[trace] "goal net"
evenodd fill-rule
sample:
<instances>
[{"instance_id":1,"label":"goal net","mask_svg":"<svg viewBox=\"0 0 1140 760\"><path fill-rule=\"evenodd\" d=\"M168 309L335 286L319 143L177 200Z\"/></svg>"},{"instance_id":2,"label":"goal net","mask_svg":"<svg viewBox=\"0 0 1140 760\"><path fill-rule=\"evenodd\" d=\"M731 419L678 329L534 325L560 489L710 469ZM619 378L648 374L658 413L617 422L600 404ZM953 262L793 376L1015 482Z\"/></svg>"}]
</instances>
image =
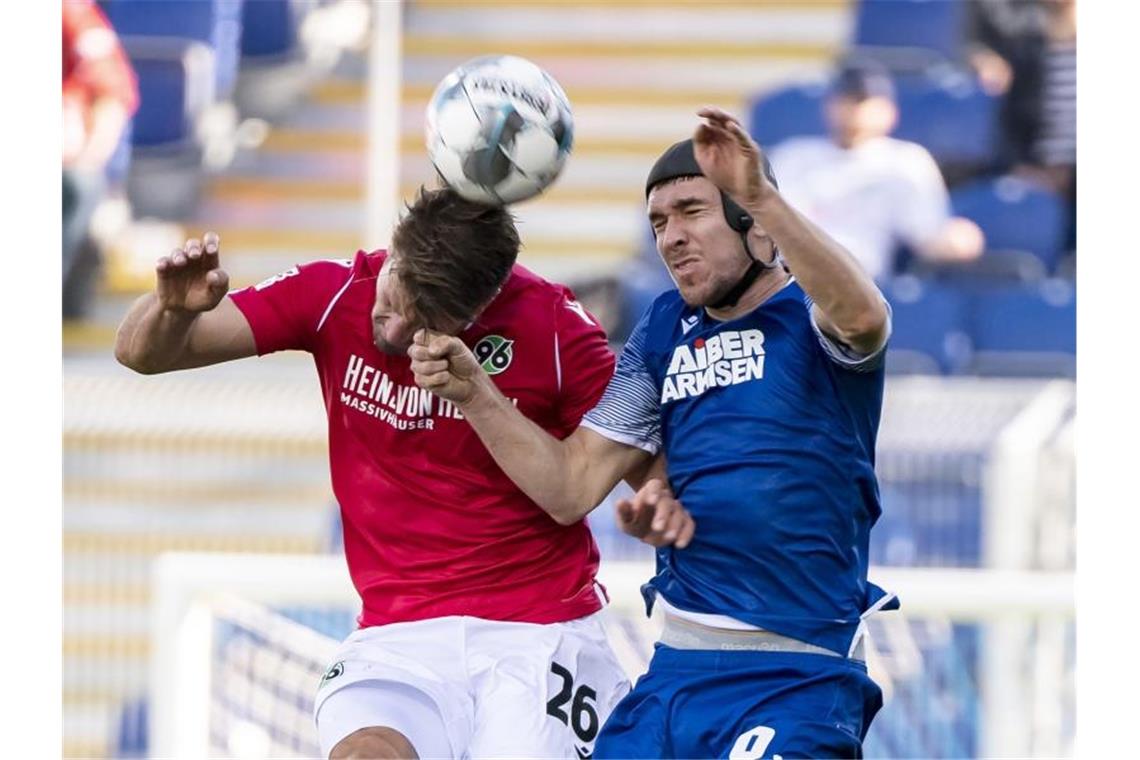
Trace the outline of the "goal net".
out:
<instances>
[{"instance_id":1,"label":"goal net","mask_svg":"<svg viewBox=\"0 0 1140 760\"><path fill-rule=\"evenodd\" d=\"M871 618L867 656L870 673L884 690L885 705L865 742L868 758L997 756L1046 757L1072 756L1074 728L1074 635L1072 575L1065 573L956 569L872 568L871 579L900 594L904 609ZM153 708L151 749L154 756L178 758L231 757L236 758L319 757L312 717L313 696L340 640L353 630L359 606L341 557L170 553L156 566L153 617L155 636L151 672ZM645 670L661 623L646 618L638 588L652 573L652 563L631 561L603 563L601 577L613 601L605 616L611 644L633 680Z\"/></svg>"}]
</instances>

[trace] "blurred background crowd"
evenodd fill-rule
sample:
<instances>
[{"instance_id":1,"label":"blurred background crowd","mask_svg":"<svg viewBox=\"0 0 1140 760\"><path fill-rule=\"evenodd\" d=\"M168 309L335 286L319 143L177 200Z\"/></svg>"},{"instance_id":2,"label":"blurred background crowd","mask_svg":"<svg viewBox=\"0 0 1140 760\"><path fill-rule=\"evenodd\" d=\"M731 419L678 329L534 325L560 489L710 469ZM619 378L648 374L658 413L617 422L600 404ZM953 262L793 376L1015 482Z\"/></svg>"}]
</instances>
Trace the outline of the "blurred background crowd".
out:
<instances>
[{"instance_id":1,"label":"blurred background crowd","mask_svg":"<svg viewBox=\"0 0 1140 760\"><path fill-rule=\"evenodd\" d=\"M524 265L573 287L618 347L654 296L672 286L644 217L644 175L662 149L692 131L698 106L713 103L738 114L770 157L782 190L793 204L850 249L880 284L895 313L880 464L885 509L872 546L872 561L888 565L1072 567L1071 399L1048 429L1032 477L1050 481L1033 493L1032 546L1013 557L986 535L987 465L1006 426L1055 380L1076 378L1076 17L1074 0L830 0L731 2L409 0L404 3L399 128L399 188L405 199L434 176L423 149L422 114L435 83L454 66L477 55L499 53L529 57L559 79L575 108L576 142L564 176L541 199L518 206ZM167 549L311 553L337 550L337 515L328 490L319 393L307 361L287 356L162 379L130 377L110 355L114 329L132 299L153 287L153 260L210 229L221 234L223 265L240 288L309 259L344 258L386 242L367 239L369 53L376 6L357 0L63 0L63 162L65 752L70 756L140 756L146 749L149 561ZM887 713L868 752L898 756L973 755L979 748L966 680L954 675L977 655L976 633L954 630L936 726L895 735ZM636 553L601 514L592 520L604 554Z\"/></svg>"}]
</instances>

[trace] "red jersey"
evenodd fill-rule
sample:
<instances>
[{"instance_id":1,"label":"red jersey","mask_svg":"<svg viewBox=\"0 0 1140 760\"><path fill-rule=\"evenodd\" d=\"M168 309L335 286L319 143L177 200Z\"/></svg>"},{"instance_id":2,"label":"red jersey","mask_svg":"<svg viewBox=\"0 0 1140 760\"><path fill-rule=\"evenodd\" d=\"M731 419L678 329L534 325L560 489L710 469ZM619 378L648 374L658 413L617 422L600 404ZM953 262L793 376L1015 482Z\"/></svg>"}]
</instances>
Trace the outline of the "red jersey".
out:
<instances>
[{"instance_id":1,"label":"red jersey","mask_svg":"<svg viewBox=\"0 0 1140 760\"><path fill-rule=\"evenodd\" d=\"M315 357L327 412L332 486L342 512L346 558L353 582L363 601L361 626L455 615L539 623L559 622L589 615L602 607L594 582L600 554L585 521L562 527L516 487L497 464L456 407L416 385L407 355L386 355L373 344L371 318L377 275L387 254L358 252L354 261L319 261L293 268L260 284L229 294L252 327L259 355L286 349L307 350ZM461 335L502 392L528 417L559 439L570 434L603 393L616 363L603 331L564 286L551 284L517 264L498 296Z\"/></svg>"}]
</instances>

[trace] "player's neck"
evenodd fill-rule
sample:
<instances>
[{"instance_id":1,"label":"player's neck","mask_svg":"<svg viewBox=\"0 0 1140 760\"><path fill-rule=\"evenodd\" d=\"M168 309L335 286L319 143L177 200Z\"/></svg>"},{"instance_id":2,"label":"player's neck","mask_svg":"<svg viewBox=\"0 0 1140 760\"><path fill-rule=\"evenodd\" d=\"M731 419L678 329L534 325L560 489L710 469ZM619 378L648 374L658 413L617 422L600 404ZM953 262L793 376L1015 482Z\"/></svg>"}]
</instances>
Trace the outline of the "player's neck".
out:
<instances>
[{"instance_id":1,"label":"player's neck","mask_svg":"<svg viewBox=\"0 0 1140 760\"><path fill-rule=\"evenodd\" d=\"M706 307L706 313L711 317L719 321L727 321L735 319L749 313L767 300L791 280L792 275L781 266L764 271L733 306L721 308Z\"/></svg>"}]
</instances>

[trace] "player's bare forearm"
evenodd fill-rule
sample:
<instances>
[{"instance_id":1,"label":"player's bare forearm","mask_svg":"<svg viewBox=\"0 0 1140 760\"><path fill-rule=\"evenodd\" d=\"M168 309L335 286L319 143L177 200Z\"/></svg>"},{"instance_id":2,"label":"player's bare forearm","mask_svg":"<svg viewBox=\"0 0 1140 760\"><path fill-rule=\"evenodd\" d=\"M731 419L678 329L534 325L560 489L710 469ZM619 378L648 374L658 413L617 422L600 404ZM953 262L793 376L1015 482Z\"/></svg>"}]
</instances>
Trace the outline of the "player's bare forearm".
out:
<instances>
[{"instance_id":1,"label":"player's bare forearm","mask_svg":"<svg viewBox=\"0 0 1140 760\"><path fill-rule=\"evenodd\" d=\"M210 365L254 355L256 351L256 343L249 325L244 316L229 298L224 299L213 309L202 312L163 308L155 293L139 297L123 321L116 336L115 355L120 363L142 374L155 374Z\"/></svg>"},{"instance_id":2,"label":"player's bare forearm","mask_svg":"<svg viewBox=\"0 0 1140 760\"><path fill-rule=\"evenodd\" d=\"M649 457L648 453L609 441L585 428L580 428L565 440L557 439L521 413L488 380L480 383L470 399L461 406L462 412L499 465L516 485L560 524L569 525L579 521L599 504L625 474Z\"/></svg>"},{"instance_id":3,"label":"player's bare forearm","mask_svg":"<svg viewBox=\"0 0 1140 760\"><path fill-rule=\"evenodd\" d=\"M156 261L156 290L135 302L120 327L116 339L115 356L122 364L144 375L203 366L253 355L256 351L256 343L248 321L231 299L226 298L229 277L219 266L220 241L215 233L209 232L201 240L192 237L181 247Z\"/></svg>"},{"instance_id":4,"label":"player's bare forearm","mask_svg":"<svg viewBox=\"0 0 1140 760\"><path fill-rule=\"evenodd\" d=\"M153 292L141 297L135 302L118 329L115 344L115 357L122 365L143 374L156 374L174 369L178 361L187 350L192 327L199 314L173 311L162 308Z\"/></svg>"},{"instance_id":5,"label":"player's bare forearm","mask_svg":"<svg viewBox=\"0 0 1140 760\"><path fill-rule=\"evenodd\" d=\"M771 192L747 204L747 209L775 242L790 270L806 293L810 296L840 340L865 354L881 347L886 332L888 315L880 292L872 279L848 251L795 209L777 192Z\"/></svg>"},{"instance_id":6,"label":"player's bare forearm","mask_svg":"<svg viewBox=\"0 0 1140 760\"><path fill-rule=\"evenodd\" d=\"M640 490L649 480L656 479L667 485L668 481L666 461L663 454L658 455L634 467L627 472L624 479L629 486L636 491Z\"/></svg>"},{"instance_id":7,"label":"player's bare forearm","mask_svg":"<svg viewBox=\"0 0 1140 760\"><path fill-rule=\"evenodd\" d=\"M564 440L559 440L525 416L501 393L465 344L456 337L419 329L408 351L416 384L457 405L496 462L514 483L555 520L564 525L575 523L598 505L620 480L650 457L647 452L606 438L587 428L580 427Z\"/></svg>"}]
</instances>

